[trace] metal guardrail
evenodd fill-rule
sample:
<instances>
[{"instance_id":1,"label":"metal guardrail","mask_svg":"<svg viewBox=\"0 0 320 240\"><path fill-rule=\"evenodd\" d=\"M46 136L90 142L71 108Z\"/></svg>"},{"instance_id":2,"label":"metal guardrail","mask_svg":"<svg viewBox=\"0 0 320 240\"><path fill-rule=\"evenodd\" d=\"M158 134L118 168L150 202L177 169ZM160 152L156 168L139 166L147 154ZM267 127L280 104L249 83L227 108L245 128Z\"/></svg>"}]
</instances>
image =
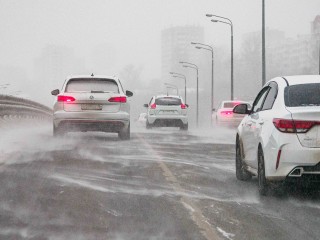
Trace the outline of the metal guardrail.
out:
<instances>
[{"instance_id":1,"label":"metal guardrail","mask_svg":"<svg viewBox=\"0 0 320 240\"><path fill-rule=\"evenodd\" d=\"M2 117L6 115L25 116L29 116L39 118L51 118L52 116L52 109L46 106L36 102L26 99L5 95L0 95L0 117Z\"/></svg>"}]
</instances>

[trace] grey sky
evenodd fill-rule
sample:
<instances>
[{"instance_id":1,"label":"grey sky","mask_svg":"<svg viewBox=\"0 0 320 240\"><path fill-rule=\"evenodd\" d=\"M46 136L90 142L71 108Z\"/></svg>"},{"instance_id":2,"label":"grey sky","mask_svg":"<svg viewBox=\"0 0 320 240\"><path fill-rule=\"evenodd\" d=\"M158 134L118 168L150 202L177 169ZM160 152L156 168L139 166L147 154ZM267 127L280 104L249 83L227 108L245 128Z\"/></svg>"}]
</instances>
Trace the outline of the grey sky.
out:
<instances>
[{"instance_id":1,"label":"grey sky","mask_svg":"<svg viewBox=\"0 0 320 240\"><path fill-rule=\"evenodd\" d=\"M100 44L107 44L116 49L117 59L116 71L121 69L125 65L129 63L143 66L144 72L144 77L160 77L160 38L161 30L166 27L189 24L203 26L205 30L206 42L217 45L228 44L230 33L227 25L211 23L205 16L206 13L213 13L231 18L234 22L235 38L235 45L239 47L242 33L261 30L261 0L0 0L0 65L15 65L25 68L32 78L33 59L40 54L42 48L48 44L59 44L74 48L76 55L86 59L87 68L93 68L88 59L94 47ZM310 32L310 23L320 11L320 0L266 0L266 21L267 27L285 31L287 35L294 37L299 34L306 34Z\"/></svg>"}]
</instances>

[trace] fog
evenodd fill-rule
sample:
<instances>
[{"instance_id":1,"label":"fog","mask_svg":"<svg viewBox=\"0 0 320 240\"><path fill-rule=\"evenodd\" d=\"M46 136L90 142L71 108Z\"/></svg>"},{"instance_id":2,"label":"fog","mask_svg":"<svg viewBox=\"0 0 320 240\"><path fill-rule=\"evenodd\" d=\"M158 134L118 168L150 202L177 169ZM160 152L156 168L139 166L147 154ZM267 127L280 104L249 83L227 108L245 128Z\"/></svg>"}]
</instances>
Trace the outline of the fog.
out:
<instances>
[{"instance_id":1,"label":"fog","mask_svg":"<svg viewBox=\"0 0 320 240\"><path fill-rule=\"evenodd\" d=\"M68 75L83 74L91 74L116 75L121 77L126 88L134 91L132 114L136 118L139 113L144 111L142 104L148 102L151 96L165 91L164 82L175 83L180 89L179 93L183 96L183 83L174 79L165 71L161 70L161 35L163 30L183 26L194 26L203 29L203 43L213 46L215 55L215 91L214 100L216 108L221 100L230 99L230 27L224 24L212 23L204 14L210 13L230 18L234 24L235 69L235 99L252 100L261 85L261 1L251 0L137 0L104 1L74 0L67 1L59 0L26 0L0 0L0 28L1 32L0 45L0 94L14 95L35 100L52 107L53 98L50 94L50 90L60 88ZM319 13L320 4L318 0L270 0L266 2L267 54L267 79L278 75L313 74L317 73L316 54L317 46L311 46L311 56L306 67L298 68L295 63L288 67L276 68L279 64L268 59L268 52L277 52L280 44L267 45L273 40L271 31L278 31L282 42L287 42L289 38L294 40L301 36L311 36L311 23ZM188 59L181 59L199 65L200 112L209 116L200 123L206 125L210 118L210 96L209 87L211 79L211 63L209 53L197 50L190 44L181 47L190 53ZM191 69L186 69L173 64L169 70L187 74L190 111L191 120L195 118L195 72Z\"/></svg>"}]
</instances>

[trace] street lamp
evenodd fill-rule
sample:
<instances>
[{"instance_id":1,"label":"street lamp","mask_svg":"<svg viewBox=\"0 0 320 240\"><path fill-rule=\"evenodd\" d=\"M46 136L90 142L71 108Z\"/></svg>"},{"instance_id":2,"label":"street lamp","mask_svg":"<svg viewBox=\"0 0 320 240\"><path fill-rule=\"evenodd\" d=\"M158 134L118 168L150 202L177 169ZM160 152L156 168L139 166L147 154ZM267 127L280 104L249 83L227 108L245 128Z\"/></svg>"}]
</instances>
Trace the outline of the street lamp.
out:
<instances>
[{"instance_id":1,"label":"street lamp","mask_svg":"<svg viewBox=\"0 0 320 240\"><path fill-rule=\"evenodd\" d=\"M232 21L228 18L216 15L210 14L206 14L207 17L214 17L227 20L228 21L223 21L215 19L210 20L215 23L218 22L222 23L227 24L231 27L231 100L235 99L234 98L234 93L233 95L234 90L234 86L233 62L233 25Z\"/></svg>"},{"instance_id":2,"label":"street lamp","mask_svg":"<svg viewBox=\"0 0 320 240\"><path fill-rule=\"evenodd\" d=\"M177 93L178 96L179 94L178 87L175 85L168 83L164 83L164 86L165 84L167 89L169 88L174 89L176 89ZM167 95L168 95L168 91L167 90Z\"/></svg>"},{"instance_id":3,"label":"street lamp","mask_svg":"<svg viewBox=\"0 0 320 240\"><path fill-rule=\"evenodd\" d=\"M213 48L209 45L203 44L201 43L191 42L192 45L196 45L195 47L198 49L203 49L211 52L212 58L212 70L211 91L211 104L210 117L210 122L212 127L212 113L214 106L214 53Z\"/></svg>"},{"instance_id":4,"label":"street lamp","mask_svg":"<svg viewBox=\"0 0 320 240\"><path fill-rule=\"evenodd\" d=\"M173 77L178 78L184 79L185 83L185 96L184 100L185 98L185 103L187 103L187 97L186 82L186 76L182 74L174 72L170 72L170 73Z\"/></svg>"},{"instance_id":5,"label":"street lamp","mask_svg":"<svg viewBox=\"0 0 320 240\"><path fill-rule=\"evenodd\" d=\"M198 73L198 66L192 63L181 61L178 63L183 64L183 67L190 68L192 68L196 70L197 76L197 95L196 106L197 104L196 111L196 124L198 128L199 116L199 94Z\"/></svg>"},{"instance_id":6,"label":"street lamp","mask_svg":"<svg viewBox=\"0 0 320 240\"><path fill-rule=\"evenodd\" d=\"M265 46L265 2L266 1L262 0L262 86L264 86L266 82L266 63Z\"/></svg>"}]
</instances>

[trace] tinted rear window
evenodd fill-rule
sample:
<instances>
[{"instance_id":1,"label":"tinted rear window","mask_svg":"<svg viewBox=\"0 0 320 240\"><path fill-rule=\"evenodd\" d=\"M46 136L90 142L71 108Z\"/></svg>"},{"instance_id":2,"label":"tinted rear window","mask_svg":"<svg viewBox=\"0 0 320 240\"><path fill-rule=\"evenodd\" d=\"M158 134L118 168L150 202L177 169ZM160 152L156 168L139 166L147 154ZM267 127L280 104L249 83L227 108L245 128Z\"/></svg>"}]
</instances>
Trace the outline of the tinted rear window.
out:
<instances>
[{"instance_id":1,"label":"tinted rear window","mask_svg":"<svg viewBox=\"0 0 320 240\"><path fill-rule=\"evenodd\" d=\"M234 108L235 106L241 104L237 102L226 102L223 104L223 108Z\"/></svg>"},{"instance_id":2,"label":"tinted rear window","mask_svg":"<svg viewBox=\"0 0 320 240\"><path fill-rule=\"evenodd\" d=\"M289 107L310 106L316 106L314 105L320 106L320 83L313 83L311 84L302 84L289 86L285 88L285 105Z\"/></svg>"},{"instance_id":3,"label":"tinted rear window","mask_svg":"<svg viewBox=\"0 0 320 240\"><path fill-rule=\"evenodd\" d=\"M114 92L119 93L118 85L117 84L114 80L108 79L94 79L91 78L87 79L71 79L67 84L66 88L66 92Z\"/></svg>"},{"instance_id":4,"label":"tinted rear window","mask_svg":"<svg viewBox=\"0 0 320 240\"><path fill-rule=\"evenodd\" d=\"M171 105L169 106L174 105L181 105L181 99L177 98L169 97L165 97L163 98L157 98L155 101L156 105L166 105L168 106Z\"/></svg>"}]
</instances>

